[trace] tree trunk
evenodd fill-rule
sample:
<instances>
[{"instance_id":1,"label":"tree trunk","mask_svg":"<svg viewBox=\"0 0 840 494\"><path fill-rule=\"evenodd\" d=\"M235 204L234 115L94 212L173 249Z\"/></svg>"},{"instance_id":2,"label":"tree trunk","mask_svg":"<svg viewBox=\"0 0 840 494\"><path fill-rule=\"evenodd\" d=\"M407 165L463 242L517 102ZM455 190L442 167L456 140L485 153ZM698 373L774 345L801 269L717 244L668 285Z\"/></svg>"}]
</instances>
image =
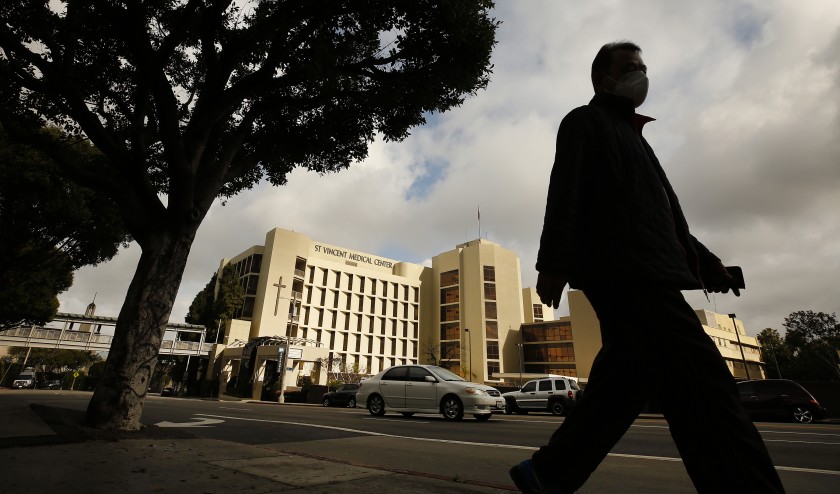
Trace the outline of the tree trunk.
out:
<instances>
[{"instance_id":1,"label":"tree trunk","mask_svg":"<svg viewBox=\"0 0 840 494\"><path fill-rule=\"evenodd\" d=\"M180 233L167 230L156 233L143 245L140 261L127 293L117 321L114 338L99 382L87 409L87 421L89 425L102 429L128 431L142 429L140 420L144 401L158 357L160 347L182 277L196 231L185 228Z\"/></svg>"}]
</instances>

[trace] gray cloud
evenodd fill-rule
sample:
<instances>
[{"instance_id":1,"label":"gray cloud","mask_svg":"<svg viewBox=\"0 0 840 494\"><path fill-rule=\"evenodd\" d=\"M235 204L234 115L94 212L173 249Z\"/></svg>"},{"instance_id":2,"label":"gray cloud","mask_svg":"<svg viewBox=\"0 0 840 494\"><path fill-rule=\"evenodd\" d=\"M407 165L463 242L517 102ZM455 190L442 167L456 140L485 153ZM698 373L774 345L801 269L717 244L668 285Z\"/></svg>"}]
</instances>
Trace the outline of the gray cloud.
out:
<instances>
[{"instance_id":1,"label":"gray cloud","mask_svg":"<svg viewBox=\"0 0 840 494\"><path fill-rule=\"evenodd\" d=\"M198 234L171 319L181 322L195 294L202 289L221 260L262 241L272 227L290 228L322 241L420 264L461 242L478 237L476 209L480 205L482 234L520 254L525 287L536 283L535 260L557 125L568 111L591 98L590 61L602 43L625 37L642 45L652 84L648 102L639 110L659 119L644 129L677 190L695 234L728 263L744 265L748 287L741 298L719 295L708 301L698 292L686 295L693 307L738 314L752 335L765 327L780 328L785 315L802 308L836 313L840 307L837 284L840 243L840 146L838 136L838 62L840 11L834 1L780 2L723 1L681 2L651 1L585 2L564 1L500 2L495 16L503 21L493 59L495 67L490 87L455 111L435 116L402 143L374 143L368 159L340 173L323 176L296 169L285 188L259 186L232 199L227 206L214 205ZM139 255L134 246L109 263L77 272L74 287L60 297L63 311L82 312L96 291L99 314L117 315Z\"/></svg>"}]
</instances>

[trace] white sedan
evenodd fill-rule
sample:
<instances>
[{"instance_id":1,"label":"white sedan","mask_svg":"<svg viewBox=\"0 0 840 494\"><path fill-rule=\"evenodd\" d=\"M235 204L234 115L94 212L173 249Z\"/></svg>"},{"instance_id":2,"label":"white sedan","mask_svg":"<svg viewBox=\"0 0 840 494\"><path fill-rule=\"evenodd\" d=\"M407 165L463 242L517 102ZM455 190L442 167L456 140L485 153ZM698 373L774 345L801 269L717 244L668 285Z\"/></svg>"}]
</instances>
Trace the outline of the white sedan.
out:
<instances>
[{"instance_id":1,"label":"white sedan","mask_svg":"<svg viewBox=\"0 0 840 494\"><path fill-rule=\"evenodd\" d=\"M408 417L416 413L441 413L446 420L461 420L465 413L473 415L477 420L489 420L493 409L504 408L504 401L499 391L490 386L469 382L457 375L441 367L429 365L402 365L385 369L373 377L362 382L356 396L357 407L366 407L371 415L382 416L388 411L398 412Z\"/></svg>"}]
</instances>

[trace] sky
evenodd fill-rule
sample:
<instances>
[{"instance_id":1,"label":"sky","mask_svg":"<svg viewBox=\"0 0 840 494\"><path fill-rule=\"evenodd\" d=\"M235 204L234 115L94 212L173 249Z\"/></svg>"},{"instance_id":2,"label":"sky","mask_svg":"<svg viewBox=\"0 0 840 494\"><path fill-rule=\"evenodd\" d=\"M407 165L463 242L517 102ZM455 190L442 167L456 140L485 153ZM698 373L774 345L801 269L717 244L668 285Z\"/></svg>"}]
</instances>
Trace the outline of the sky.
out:
<instances>
[{"instance_id":1,"label":"sky","mask_svg":"<svg viewBox=\"0 0 840 494\"><path fill-rule=\"evenodd\" d=\"M367 159L345 171L321 176L298 168L284 187L262 185L212 207L197 235L170 320L182 323L194 296L206 285L222 259L264 242L266 232L276 227L298 231L316 240L394 259L430 265L431 257L479 235L516 252L521 260L523 286L535 286L537 273L534 269L557 128L564 115L591 99L590 64L601 44L625 38L641 45L650 83L648 99L637 111L658 119L644 130L678 195L693 233L728 265L743 266L747 287L740 296L716 294L708 301L701 292L684 292L693 308L737 315L752 336L767 327L783 331L784 318L794 311L840 312L840 41L840 4L835 0L676 1L672 0L538 1L499 0L492 16L501 22L492 61L494 68L489 86L451 112L433 116L401 143L373 142ZM97 315L117 316L140 255L134 244L107 263L77 270L73 287L59 296L62 312L82 313L96 295Z\"/></svg>"}]
</instances>

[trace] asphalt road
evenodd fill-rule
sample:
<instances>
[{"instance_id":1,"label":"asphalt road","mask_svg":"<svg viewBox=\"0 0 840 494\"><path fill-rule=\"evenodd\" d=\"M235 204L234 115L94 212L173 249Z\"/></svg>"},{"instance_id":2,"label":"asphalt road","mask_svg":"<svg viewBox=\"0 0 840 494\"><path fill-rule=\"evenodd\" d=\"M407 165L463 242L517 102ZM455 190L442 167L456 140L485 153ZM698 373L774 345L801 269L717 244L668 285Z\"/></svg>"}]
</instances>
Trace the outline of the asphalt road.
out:
<instances>
[{"instance_id":1,"label":"asphalt road","mask_svg":"<svg viewBox=\"0 0 840 494\"><path fill-rule=\"evenodd\" d=\"M479 422L469 417L459 422L446 422L440 416L418 415L408 419L394 413L375 418L362 409L328 408L309 406L210 401L149 396L145 404L143 423L184 428L201 437L260 445L277 450L351 462L355 464L411 471L449 478L469 479L513 488L506 472L511 465L527 457L546 440L563 419L548 414L496 415L488 422ZM579 493L619 492L624 493L695 493L663 419L643 417L636 422ZM840 493L840 423L797 424L777 423L757 423L789 493ZM91 395L84 393L39 391L43 396L42 404L84 409Z\"/></svg>"}]
</instances>

